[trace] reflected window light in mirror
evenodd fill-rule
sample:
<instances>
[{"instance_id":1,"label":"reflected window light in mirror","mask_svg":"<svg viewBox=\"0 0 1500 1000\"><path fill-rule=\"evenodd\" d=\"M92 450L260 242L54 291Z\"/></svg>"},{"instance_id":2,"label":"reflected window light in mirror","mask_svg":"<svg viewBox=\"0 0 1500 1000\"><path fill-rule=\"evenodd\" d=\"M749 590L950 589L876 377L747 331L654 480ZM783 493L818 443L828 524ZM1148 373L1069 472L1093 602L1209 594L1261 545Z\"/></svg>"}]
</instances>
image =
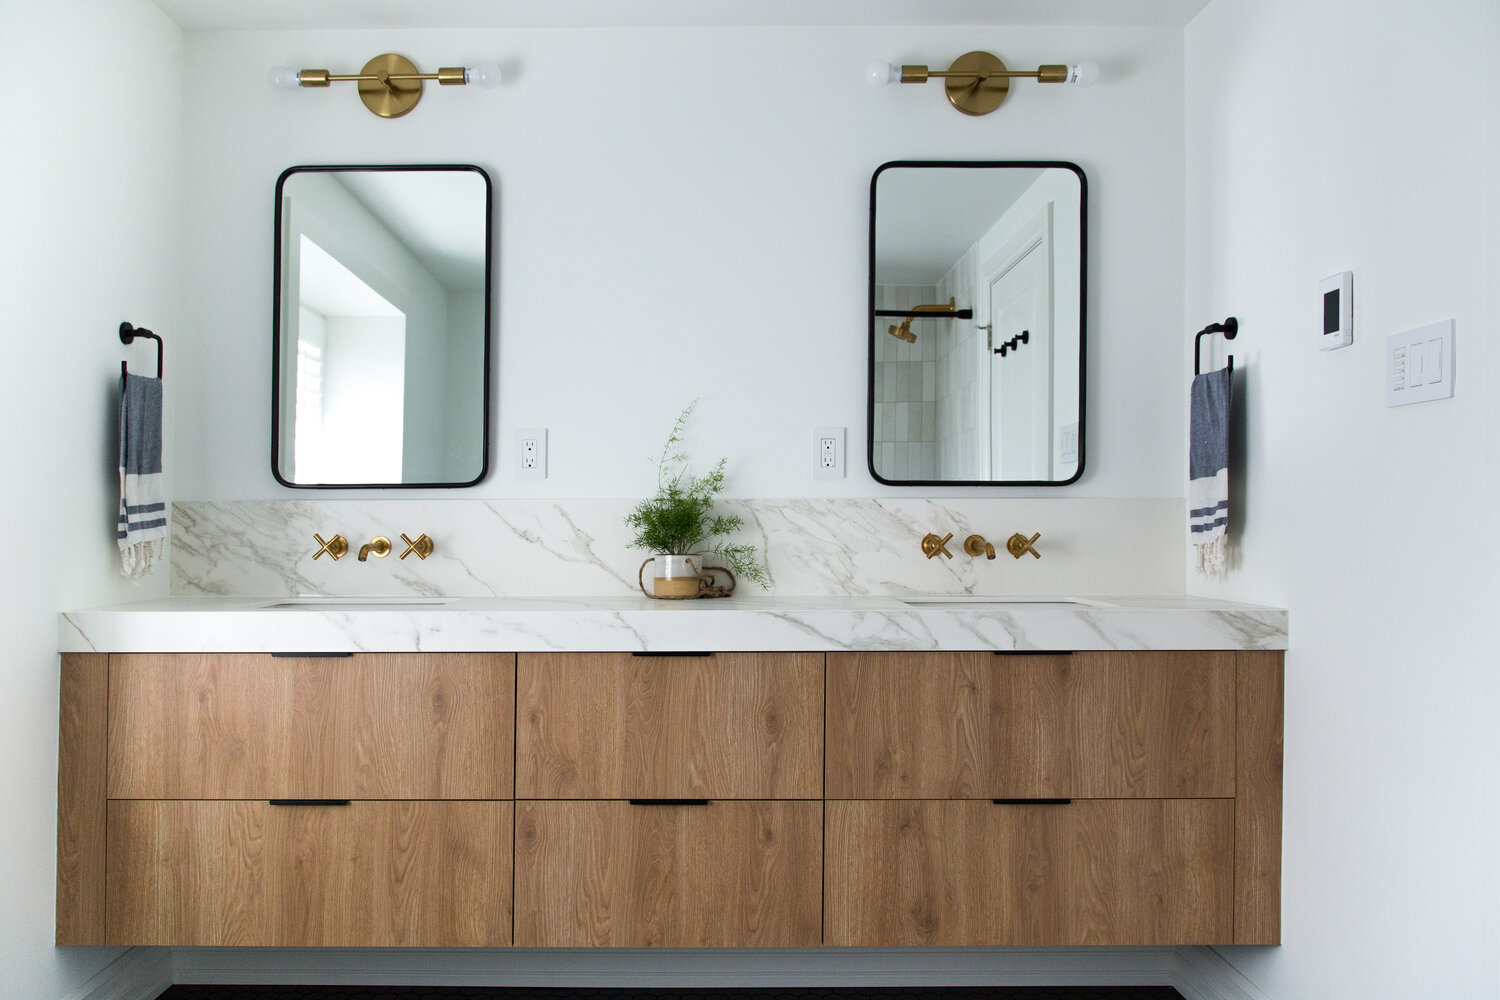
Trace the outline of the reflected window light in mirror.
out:
<instances>
[{"instance_id":1,"label":"reflected window light in mirror","mask_svg":"<svg viewBox=\"0 0 1500 1000\"><path fill-rule=\"evenodd\" d=\"M488 468L491 189L487 175L476 166L294 167L278 181L272 441L273 473L282 485L310 488L465 486L480 482Z\"/></svg>"},{"instance_id":2,"label":"reflected window light in mirror","mask_svg":"<svg viewBox=\"0 0 1500 1000\"><path fill-rule=\"evenodd\" d=\"M907 161L882 165L872 178L868 458L873 477L890 485L1063 485L1077 480L1083 469L1083 400L1085 181L1079 167L1061 162L950 163Z\"/></svg>"}]
</instances>

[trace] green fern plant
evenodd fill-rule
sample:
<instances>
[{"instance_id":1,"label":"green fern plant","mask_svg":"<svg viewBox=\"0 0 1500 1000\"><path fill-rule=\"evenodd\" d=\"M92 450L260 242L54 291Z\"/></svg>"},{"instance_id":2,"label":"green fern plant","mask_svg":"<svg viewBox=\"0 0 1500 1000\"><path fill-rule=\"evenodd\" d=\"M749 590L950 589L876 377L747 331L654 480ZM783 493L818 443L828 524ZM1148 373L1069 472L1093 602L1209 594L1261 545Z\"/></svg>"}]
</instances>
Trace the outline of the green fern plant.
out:
<instances>
[{"instance_id":1,"label":"green fern plant","mask_svg":"<svg viewBox=\"0 0 1500 1000\"><path fill-rule=\"evenodd\" d=\"M724 562L737 576L767 587L770 580L755 547L744 543L733 543L722 537L732 534L743 526L743 518L733 514L716 514L713 509L716 499L724 489L726 459L722 458L703 476L692 475L682 441L686 424L698 402L695 398L677 418L659 459L653 460L658 468L657 494L639 503L625 518L625 523L636 532L630 547L658 554L687 554L700 551L706 543L712 543L707 550Z\"/></svg>"}]
</instances>

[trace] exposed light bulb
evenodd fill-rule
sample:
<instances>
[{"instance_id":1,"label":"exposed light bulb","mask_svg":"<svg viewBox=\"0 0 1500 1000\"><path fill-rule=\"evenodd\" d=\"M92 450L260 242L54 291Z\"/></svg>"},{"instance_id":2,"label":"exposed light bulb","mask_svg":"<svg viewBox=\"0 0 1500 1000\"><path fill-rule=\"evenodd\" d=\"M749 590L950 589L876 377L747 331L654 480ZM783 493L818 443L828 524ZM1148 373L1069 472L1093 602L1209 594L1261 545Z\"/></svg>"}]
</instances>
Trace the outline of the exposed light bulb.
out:
<instances>
[{"instance_id":1,"label":"exposed light bulb","mask_svg":"<svg viewBox=\"0 0 1500 1000\"><path fill-rule=\"evenodd\" d=\"M300 80L298 71L286 66L275 66L270 69L267 75L268 81L273 88L283 90L294 90L300 88Z\"/></svg>"},{"instance_id":2,"label":"exposed light bulb","mask_svg":"<svg viewBox=\"0 0 1500 1000\"><path fill-rule=\"evenodd\" d=\"M868 82L873 85L888 84L898 82L901 76L901 71L899 67L888 62L877 60L869 64L866 71L866 77Z\"/></svg>"},{"instance_id":3,"label":"exposed light bulb","mask_svg":"<svg viewBox=\"0 0 1500 1000\"><path fill-rule=\"evenodd\" d=\"M487 63L473 66L465 69L465 83L487 88L493 88L498 86L502 79L501 70L498 64Z\"/></svg>"},{"instance_id":4,"label":"exposed light bulb","mask_svg":"<svg viewBox=\"0 0 1500 1000\"><path fill-rule=\"evenodd\" d=\"M1097 64L1092 62L1080 62L1069 67L1067 82L1086 87L1090 86L1099 79L1099 68Z\"/></svg>"}]
</instances>

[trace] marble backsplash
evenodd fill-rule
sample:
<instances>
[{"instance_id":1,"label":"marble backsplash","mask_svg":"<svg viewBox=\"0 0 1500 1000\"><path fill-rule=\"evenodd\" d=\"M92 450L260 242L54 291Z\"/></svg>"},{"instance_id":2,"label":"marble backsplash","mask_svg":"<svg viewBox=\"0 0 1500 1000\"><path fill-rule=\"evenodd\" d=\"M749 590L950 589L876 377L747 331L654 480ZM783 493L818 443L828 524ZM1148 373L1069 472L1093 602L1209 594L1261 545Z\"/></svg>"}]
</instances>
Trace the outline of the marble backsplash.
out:
<instances>
[{"instance_id":1,"label":"marble backsplash","mask_svg":"<svg viewBox=\"0 0 1500 1000\"><path fill-rule=\"evenodd\" d=\"M637 594L636 572L647 553L627 548L629 499L568 499L564 501L454 499L315 501L197 501L172 504L171 591L173 595L433 595L437 597L603 597ZM994 595L1183 594L1185 535L1181 499L1145 499L794 499L726 502L746 520L739 539L758 546L768 566L772 595L871 595L974 594ZM918 543L928 531L953 532L952 559L926 559ZM1041 531L1037 546L1044 558L1014 559L1004 551L1005 538ZM430 559L402 558L401 534L429 534L438 546ZM315 559L314 531L328 539L339 533L350 541L350 556ZM971 531L990 539L1000 554L993 562L964 555L963 540ZM357 562L358 548L376 535L387 535L397 547L388 558ZM741 583L741 595L762 593L753 583Z\"/></svg>"},{"instance_id":2,"label":"marble backsplash","mask_svg":"<svg viewBox=\"0 0 1500 1000\"><path fill-rule=\"evenodd\" d=\"M637 594L637 569L650 554L631 549L623 520L634 500L425 500L196 501L174 503L171 542L171 592L176 596L420 595L462 597L601 596ZM733 500L720 506L741 513L747 525L737 539L758 545L770 573L769 593L777 596L969 594L988 595L1181 595L1185 582L1184 516L1182 499L883 499ZM315 559L314 533L346 536L351 550L342 560ZM1042 534L1036 545L1043 557L1014 559L1004 551L1004 541L1014 532ZM919 541L928 532L953 533L952 560L924 557ZM402 531L414 538L425 531L436 543L432 557L400 559ZM357 562L358 547L376 535L388 535L396 546L390 557ZM966 556L961 542L970 533L982 534L998 548L994 561ZM757 585L741 582L739 594L763 593Z\"/></svg>"}]
</instances>

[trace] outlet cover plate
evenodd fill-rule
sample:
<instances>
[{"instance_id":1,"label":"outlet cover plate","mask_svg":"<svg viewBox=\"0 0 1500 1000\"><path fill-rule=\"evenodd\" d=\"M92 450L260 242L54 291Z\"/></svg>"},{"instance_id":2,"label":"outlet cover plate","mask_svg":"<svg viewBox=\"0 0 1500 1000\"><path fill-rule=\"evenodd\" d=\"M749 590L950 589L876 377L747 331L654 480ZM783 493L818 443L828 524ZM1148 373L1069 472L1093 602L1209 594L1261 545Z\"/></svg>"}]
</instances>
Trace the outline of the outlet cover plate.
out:
<instances>
[{"instance_id":1,"label":"outlet cover plate","mask_svg":"<svg viewBox=\"0 0 1500 1000\"><path fill-rule=\"evenodd\" d=\"M821 479L845 478L845 427L814 427L813 440L813 477Z\"/></svg>"},{"instance_id":2,"label":"outlet cover plate","mask_svg":"<svg viewBox=\"0 0 1500 1000\"><path fill-rule=\"evenodd\" d=\"M547 432L545 428L518 428L515 433L516 456L515 463L515 478L519 480L539 480L547 478Z\"/></svg>"}]
</instances>

